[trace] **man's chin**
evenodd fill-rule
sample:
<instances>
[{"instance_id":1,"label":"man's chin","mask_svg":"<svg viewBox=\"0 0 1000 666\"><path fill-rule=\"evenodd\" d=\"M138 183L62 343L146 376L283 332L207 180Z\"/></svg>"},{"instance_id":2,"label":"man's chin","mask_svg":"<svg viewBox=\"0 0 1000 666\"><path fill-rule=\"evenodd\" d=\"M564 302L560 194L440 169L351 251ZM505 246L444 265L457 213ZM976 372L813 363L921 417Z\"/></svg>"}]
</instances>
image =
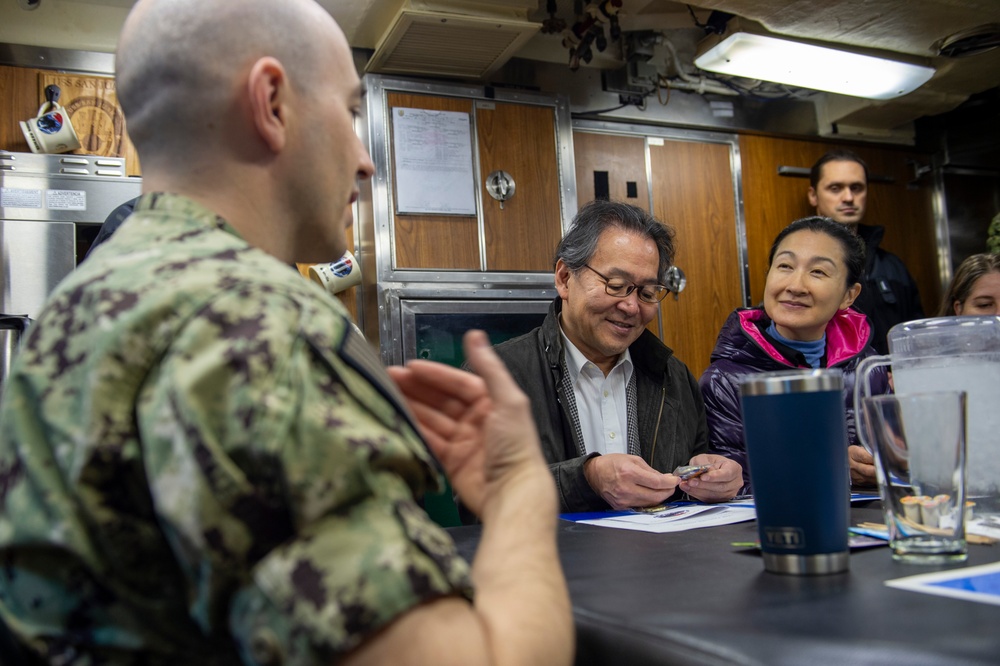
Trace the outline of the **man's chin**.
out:
<instances>
[{"instance_id":1,"label":"man's chin","mask_svg":"<svg viewBox=\"0 0 1000 666\"><path fill-rule=\"evenodd\" d=\"M610 355L619 355L631 346L639 336L641 329L636 333L631 333L628 335L616 335L605 341L605 351Z\"/></svg>"}]
</instances>

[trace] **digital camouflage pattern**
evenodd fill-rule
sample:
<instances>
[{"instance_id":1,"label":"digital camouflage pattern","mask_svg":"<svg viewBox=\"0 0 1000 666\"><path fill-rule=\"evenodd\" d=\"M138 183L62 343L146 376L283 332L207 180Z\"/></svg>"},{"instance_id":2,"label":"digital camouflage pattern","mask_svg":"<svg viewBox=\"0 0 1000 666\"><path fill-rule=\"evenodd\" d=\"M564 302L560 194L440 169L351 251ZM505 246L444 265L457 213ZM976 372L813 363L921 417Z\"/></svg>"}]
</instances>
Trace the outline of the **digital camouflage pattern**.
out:
<instances>
[{"instance_id":1,"label":"digital camouflage pattern","mask_svg":"<svg viewBox=\"0 0 1000 666\"><path fill-rule=\"evenodd\" d=\"M249 246L226 222L187 198L154 193L141 198L134 217L60 285L26 336L8 380L0 418L0 609L11 628L51 663L70 664L299 664L328 663L399 614L426 599L449 594L471 595L467 564L456 554L452 541L418 506L413 497L437 488L440 479L395 390L368 344L356 333L340 303L275 258Z\"/></svg>"}]
</instances>

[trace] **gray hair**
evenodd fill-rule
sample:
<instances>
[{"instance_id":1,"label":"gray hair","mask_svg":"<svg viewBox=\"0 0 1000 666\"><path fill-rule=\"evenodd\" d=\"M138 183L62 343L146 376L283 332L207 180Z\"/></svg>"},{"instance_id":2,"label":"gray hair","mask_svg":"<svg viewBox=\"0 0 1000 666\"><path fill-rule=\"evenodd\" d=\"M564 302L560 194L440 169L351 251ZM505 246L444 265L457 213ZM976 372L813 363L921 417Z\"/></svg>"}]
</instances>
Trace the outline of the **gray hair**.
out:
<instances>
[{"instance_id":1,"label":"gray hair","mask_svg":"<svg viewBox=\"0 0 1000 666\"><path fill-rule=\"evenodd\" d=\"M599 237L606 229L614 227L648 237L656 244L659 256L658 281L665 284L667 270L672 266L675 254L675 231L641 208L622 202L597 199L584 205L573 220L570 230L562 239L557 248L554 263L561 259L570 271L581 270L591 259L596 251Z\"/></svg>"}]
</instances>

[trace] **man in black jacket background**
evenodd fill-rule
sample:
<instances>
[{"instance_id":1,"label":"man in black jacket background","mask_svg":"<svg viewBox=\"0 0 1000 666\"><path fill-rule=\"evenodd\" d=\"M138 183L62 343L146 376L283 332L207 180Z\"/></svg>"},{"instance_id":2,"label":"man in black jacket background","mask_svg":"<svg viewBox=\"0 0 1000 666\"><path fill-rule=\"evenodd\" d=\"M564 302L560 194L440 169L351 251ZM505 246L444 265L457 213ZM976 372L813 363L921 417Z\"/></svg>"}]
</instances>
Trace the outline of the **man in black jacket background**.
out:
<instances>
[{"instance_id":1,"label":"man in black jacket background","mask_svg":"<svg viewBox=\"0 0 1000 666\"><path fill-rule=\"evenodd\" d=\"M866 243L866 266L862 282L862 290L852 307L867 315L873 326L872 345L880 354L887 354L887 332L896 324L924 317L916 283L900 258L879 246L885 231L884 227L862 224L866 210L868 190L868 167L857 154L845 149L838 149L826 153L813 165L810 175L809 201L818 214L850 226Z\"/></svg>"}]
</instances>

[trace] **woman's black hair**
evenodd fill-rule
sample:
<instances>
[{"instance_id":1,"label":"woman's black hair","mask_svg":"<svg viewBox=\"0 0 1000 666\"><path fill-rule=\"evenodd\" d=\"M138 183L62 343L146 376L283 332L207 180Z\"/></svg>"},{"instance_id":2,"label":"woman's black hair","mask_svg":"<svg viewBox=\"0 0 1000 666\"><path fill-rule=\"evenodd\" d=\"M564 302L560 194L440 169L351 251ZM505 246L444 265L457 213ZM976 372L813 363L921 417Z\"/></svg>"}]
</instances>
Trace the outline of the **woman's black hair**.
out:
<instances>
[{"instance_id":1,"label":"woman's black hair","mask_svg":"<svg viewBox=\"0 0 1000 666\"><path fill-rule=\"evenodd\" d=\"M838 241L842 246L847 274L846 285L848 289L856 283L860 282L865 266L866 248L863 240L846 225L836 222L829 218L818 216L813 216L796 220L784 228L776 237L771 247L768 260L768 267L772 264L778 248L783 240L790 235L799 231L811 231L826 234Z\"/></svg>"}]
</instances>

